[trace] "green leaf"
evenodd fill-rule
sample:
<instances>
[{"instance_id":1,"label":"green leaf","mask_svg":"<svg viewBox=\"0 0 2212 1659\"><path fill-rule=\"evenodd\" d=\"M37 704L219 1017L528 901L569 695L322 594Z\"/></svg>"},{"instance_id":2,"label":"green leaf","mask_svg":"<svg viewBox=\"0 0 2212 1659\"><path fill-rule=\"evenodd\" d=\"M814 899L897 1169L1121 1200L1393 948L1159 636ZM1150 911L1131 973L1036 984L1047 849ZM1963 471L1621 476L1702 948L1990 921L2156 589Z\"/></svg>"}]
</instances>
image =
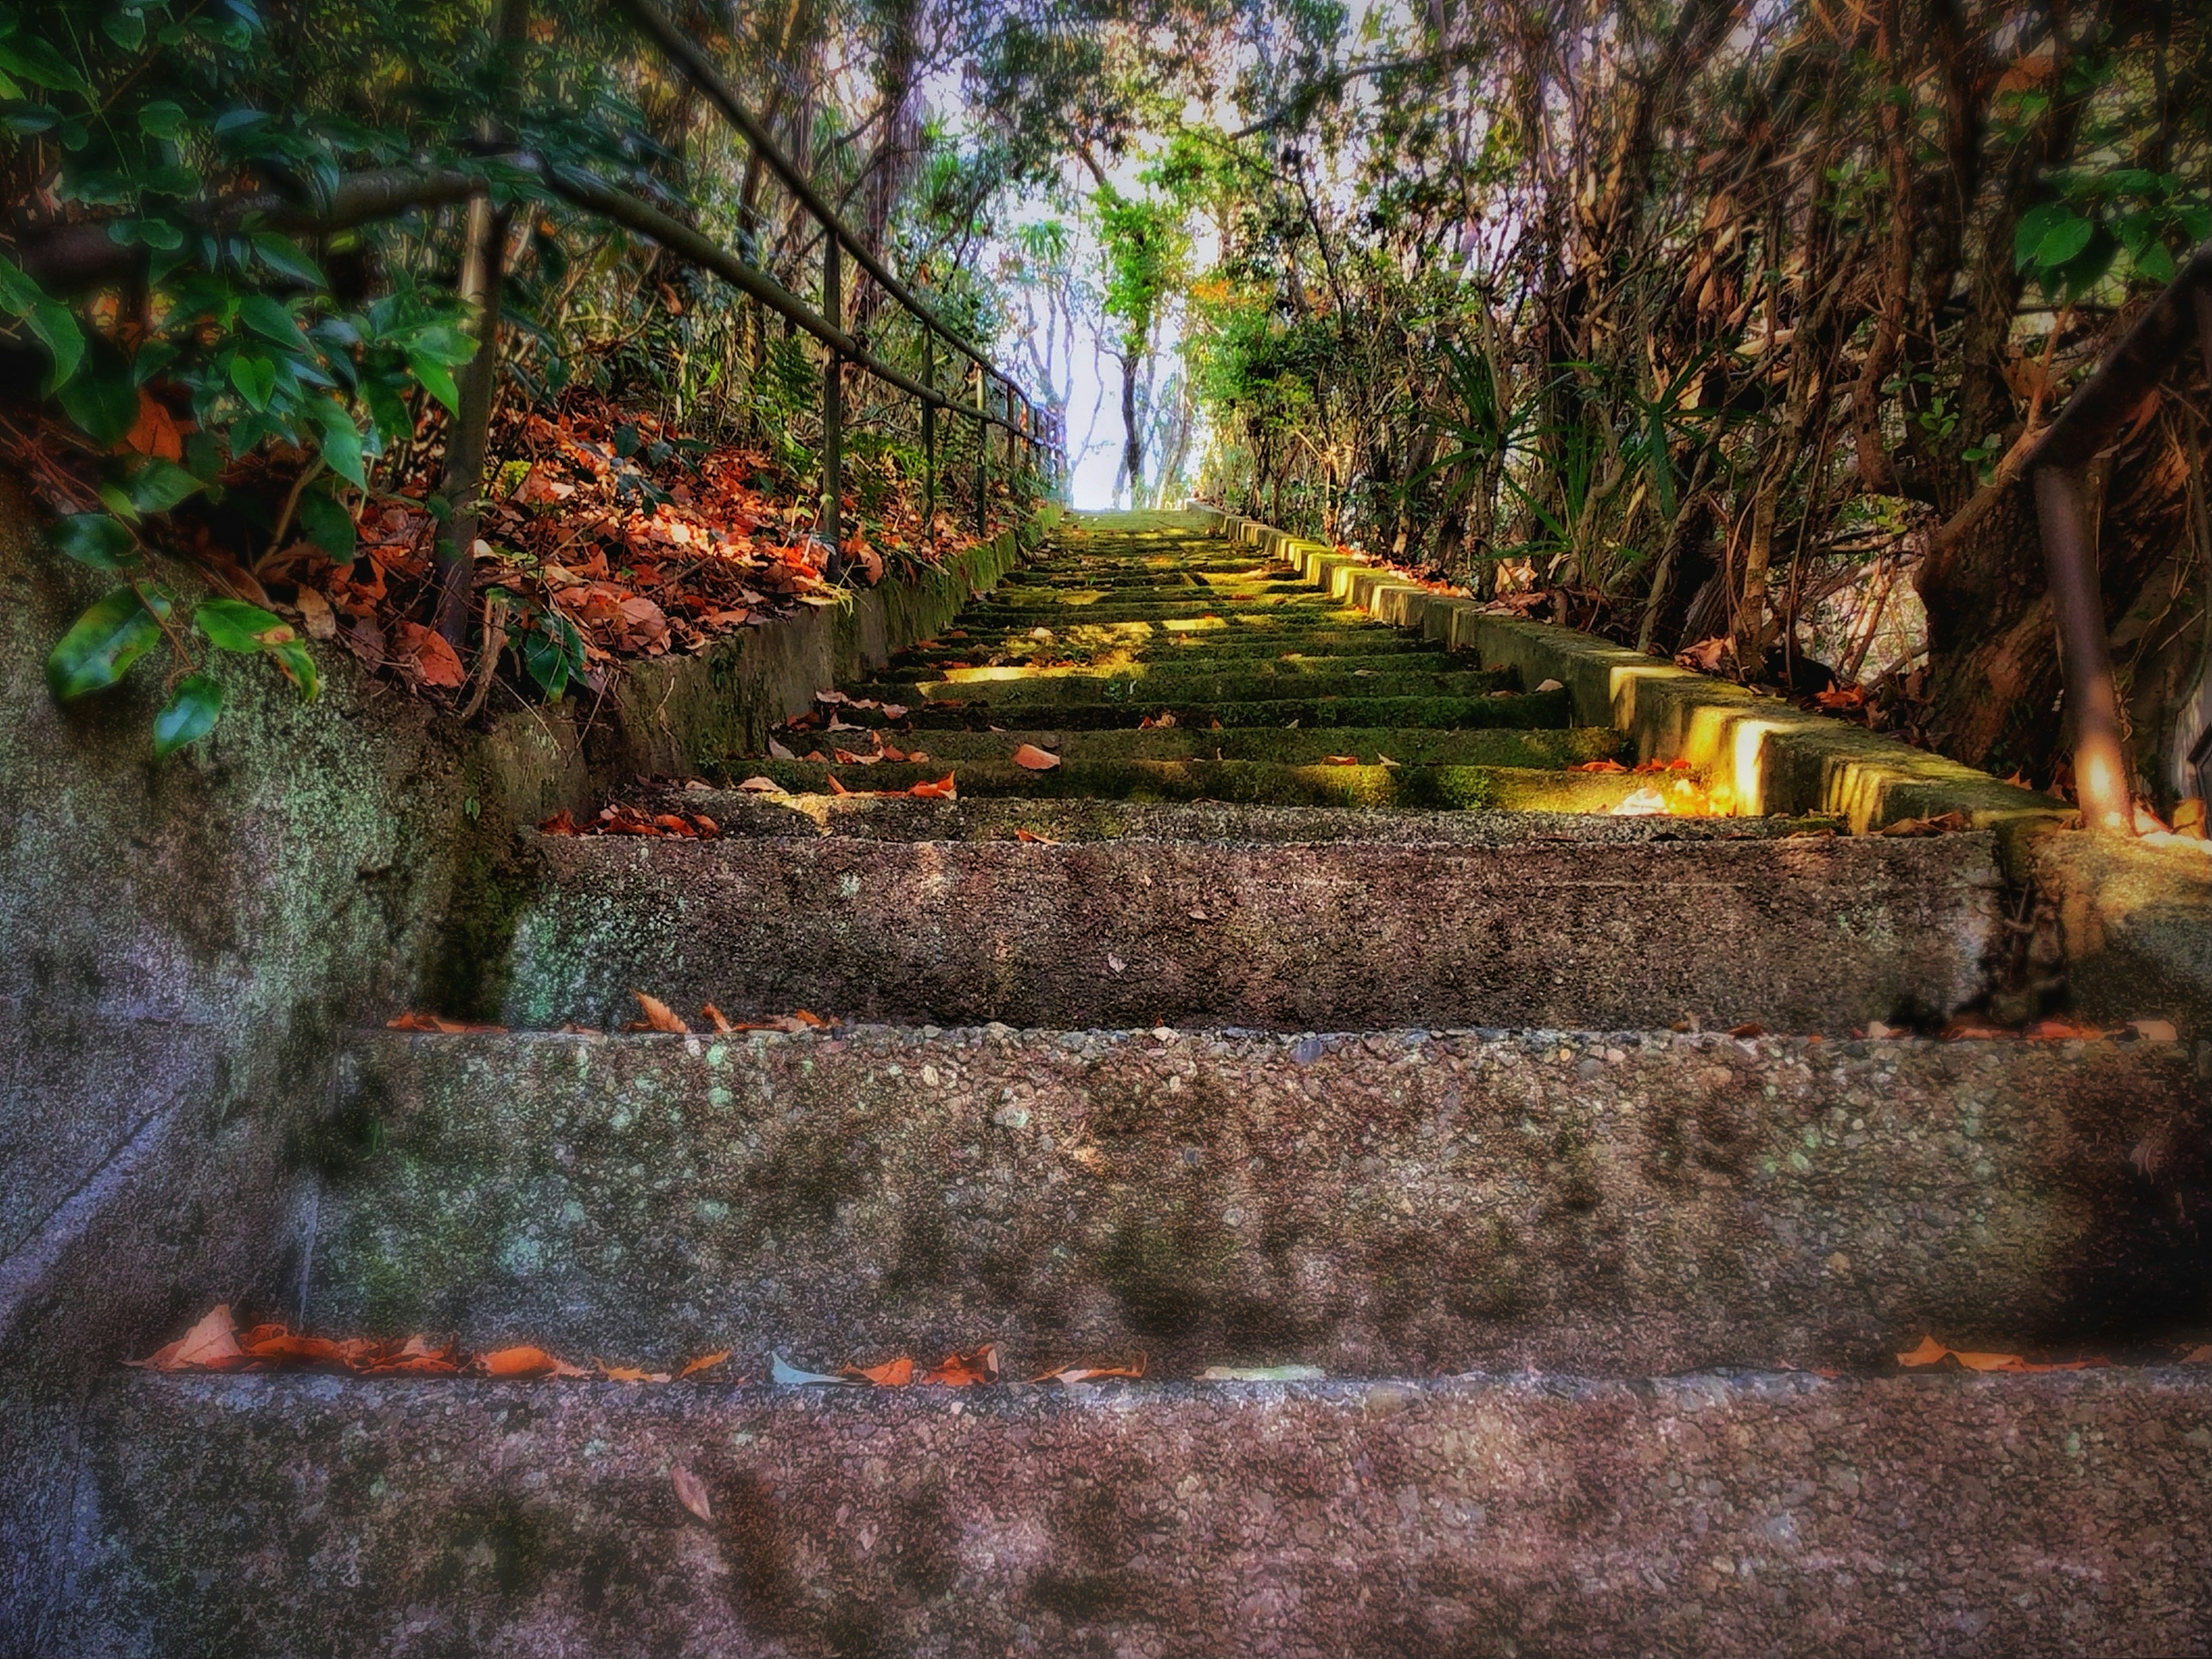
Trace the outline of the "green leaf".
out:
<instances>
[{"instance_id":1,"label":"green leaf","mask_svg":"<svg viewBox=\"0 0 2212 1659\"><path fill-rule=\"evenodd\" d=\"M2087 246L2095 228L2090 220L2070 213L2062 221L2053 225L2035 247L2033 263L2046 271L2068 264Z\"/></svg>"},{"instance_id":2,"label":"green leaf","mask_svg":"<svg viewBox=\"0 0 2212 1659\"><path fill-rule=\"evenodd\" d=\"M132 504L143 514L165 513L204 488L203 482L179 465L151 456L142 462L131 478L128 488Z\"/></svg>"},{"instance_id":3,"label":"green leaf","mask_svg":"<svg viewBox=\"0 0 2212 1659\"><path fill-rule=\"evenodd\" d=\"M309 491L301 495L297 509L301 524L309 539L340 564L350 562L356 555L356 534L353 519L342 504L320 491Z\"/></svg>"},{"instance_id":4,"label":"green leaf","mask_svg":"<svg viewBox=\"0 0 2212 1659\"><path fill-rule=\"evenodd\" d=\"M95 333L84 341L88 356L83 368L61 387L58 398L64 410L76 424L104 449L119 443L136 424L139 410L138 394L129 361L102 335Z\"/></svg>"},{"instance_id":5,"label":"green leaf","mask_svg":"<svg viewBox=\"0 0 2212 1659\"><path fill-rule=\"evenodd\" d=\"M327 287L327 279L319 267L290 238L272 231L255 231L250 234L251 246L264 265L277 274L318 289Z\"/></svg>"},{"instance_id":6,"label":"green leaf","mask_svg":"<svg viewBox=\"0 0 2212 1659\"><path fill-rule=\"evenodd\" d=\"M2038 247L2057 226L2075 216L2063 203L2047 203L2029 210L2020 220L2014 232L2015 270L2025 270L2036 261Z\"/></svg>"},{"instance_id":7,"label":"green leaf","mask_svg":"<svg viewBox=\"0 0 2212 1659\"><path fill-rule=\"evenodd\" d=\"M2136 273L2145 280L2160 283L2171 283L2175 274L2174 263L2170 253L2162 243L2152 240L2146 243L2134 256L2133 262Z\"/></svg>"},{"instance_id":8,"label":"green leaf","mask_svg":"<svg viewBox=\"0 0 2212 1659\"><path fill-rule=\"evenodd\" d=\"M238 599L216 599L204 601L194 611L194 626L217 648L240 653L258 653L269 647L260 636L287 626L281 618L260 607Z\"/></svg>"},{"instance_id":9,"label":"green leaf","mask_svg":"<svg viewBox=\"0 0 2212 1659\"><path fill-rule=\"evenodd\" d=\"M46 662L47 682L56 700L66 702L116 684L141 655L161 638L160 619L167 617L172 606L167 594L155 587L146 591L155 609L149 611L137 590L127 586L115 589L88 608L54 647Z\"/></svg>"},{"instance_id":10,"label":"green leaf","mask_svg":"<svg viewBox=\"0 0 2212 1659\"><path fill-rule=\"evenodd\" d=\"M23 80L52 90L90 94L90 87L52 44L40 37L19 33L0 44L0 68Z\"/></svg>"},{"instance_id":11,"label":"green leaf","mask_svg":"<svg viewBox=\"0 0 2212 1659\"><path fill-rule=\"evenodd\" d=\"M417 380L429 394L458 417L459 412L459 397L458 388L449 370L438 358L410 347L407 353L409 362Z\"/></svg>"},{"instance_id":12,"label":"green leaf","mask_svg":"<svg viewBox=\"0 0 2212 1659\"><path fill-rule=\"evenodd\" d=\"M0 309L19 318L27 315L35 305L46 297L38 283L5 256L0 256Z\"/></svg>"},{"instance_id":13,"label":"green leaf","mask_svg":"<svg viewBox=\"0 0 2212 1659\"><path fill-rule=\"evenodd\" d=\"M149 103L138 111L138 121L141 130L150 136L161 140L175 140L184 131L185 113L181 106L171 100L163 100Z\"/></svg>"},{"instance_id":14,"label":"green leaf","mask_svg":"<svg viewBox=\"0 0 2212 1659\"><path fill-rule=\"evenodd\" d=\"M164 758L206 735L216 723L223 701L223 689L220 682L205 672L189 676L180 682L170 701L155 716L152 726L156 757Z\"/></svg>"},{"instance_id":15,"label":"green leaf","mask_svg":"<svg viewBox=\"0 0 2212 1659\"><path fill-rule=\"evenodd\" d=\"M296 351L306 352L312 349L307 337L290 312L273 297L264 294L250 294L242 300L240 308L240 319L255 332L277 344Z\"/></svg>"},{"instance_id":16,"label":"green leaf","mask_svg":"<svg viewBox=\"0 0 2212 1659\"><path fill-rule=\"evenodd\" d=\"M127 526L106 514L87 513L64 517L55 526L52 538L56 548L69 556L91 567L111 570L127 568L135 562L136 539Z\"/></svg>"},{"instance_id":17,"label":"green leaf","mask_svg":"<svg viewBox=\"0 0 2212 1659\"><path fill-rule=\"evenodd\" d=\"M319 673L313 656L303 641L295 639L268 646L268 653L285 677L298 690L302 701L313 701L318 696L319 686Z\"/></svg>"},{"instance_id":18,"label":"green leaf","mask_svg":"<svg viewBox=\"0 0 2212 1659\"><path fill-rule=\"evenodd\" d=\"M275 365L267 359L253 354L240 353L233 358L229 371L231 382L248 404L257 411L265 411L275 388L276 377Z\"/></svg>"},{"instance_id":19,"label":"green leaf","mask_svg":"<svg viewBox=\"0 0 2212 1659\"><path fill-rule=\"evenodd\" d=\"M32 306L25 320L33 335L46 347L54 362L47 386L49 392L69 383L76 372L84 353L84 336L73 313L62 302L41 298Z\"/></svg>"}]
</instances>

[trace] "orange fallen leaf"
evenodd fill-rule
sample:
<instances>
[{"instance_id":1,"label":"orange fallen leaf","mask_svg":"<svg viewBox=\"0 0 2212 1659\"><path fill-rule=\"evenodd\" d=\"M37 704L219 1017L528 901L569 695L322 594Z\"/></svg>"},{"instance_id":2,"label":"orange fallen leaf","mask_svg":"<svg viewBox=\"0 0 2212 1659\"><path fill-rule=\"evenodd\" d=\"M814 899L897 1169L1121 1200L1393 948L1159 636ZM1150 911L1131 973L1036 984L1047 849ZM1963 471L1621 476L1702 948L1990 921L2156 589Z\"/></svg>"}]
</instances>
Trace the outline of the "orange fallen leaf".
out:
<instances>
[{"instance_id":1,"label":"orange fallen leaf","mask_svg":"<svg viewBox=\"0 0 2212 1659\"><path fill-rule=\"evenodd\" d=\"M608 1380L634 1384L665 1382L671 1380L669 1373L649 1373L639 1368L620 1366L610 1367L602 1361L597 1361L600 1374Z\"/></svg>"},{"instance_id":2,"label":"orange fallen leaf","mask_svg":"<svg viewBox=\"0 0 2212 1659\"><path fill-rule=\"evenodd\" d=\"M2102 1028L2081 1025L2059 1018L2047 1018L2034 1022L2027 1027L2023 1034L2028 1041L2100 1040L2108 1035Z\"/></svg>"},{"instance_id":3,"label":"orange fallen leaf","mask_svg":"<svg viewBox=\"0 0 2212 1659\"><path fill-rule=\"evenodd\" d=\"M731 1356L732 1350L725 1349L688 1361L677 1374L679 1380L699 1375L726 1364Z\"/></svg>"},{"instance_id":4,"label":"orange fallen leaf","mask_svg":"<svg viewBox=\"0 0 2212 1659\"><path fill-rule=\"evenodd\" d=\"M1754 1021L1743 1023L1729 1029L1728 1035L1732 1037L1743 1039L1754 1038L1765 1034L1765 1029L1763 1024Z\"/></svg>"},{"instance_id":5,"label":"orange fallen leaf","mask_svg":"<svg viewBox=\"0 0 2212 1659\"><path fill-rule=\"evenodd\" d=\"M905 1387L913 1382L915 1367L911 1357L902 1355L891 1360L873 1367L862 1367L848 1364L841 1374L863 1379L879 1387Z\"/></svg>"},{"instance_id":6,"label":"orange fallen leaf","mask_svg":"<svg viewBox=\"0 0 2212 1659\"><path fill-rule=\"evenodd\" d=\"M408 1011L387 1022L387 1029L405 1031L444 1033L501 1032L507 1029L496 1024L457 1021L416 1011Z\"/></svg>"},{"instance_id":7,"label":"orange fallen leaf","mask_svg":"<svg viewBox=\"0 0 2212 1659\"><path fill-rule=\"evenodd\" d=\"M954 1387L964 1387L995 1381L1000 1369L995 1344L987 1344L968 1355L951 1354L939 1365L930 1370L920 1379L923 1383Z\"/></svg>"},{"instance_id":8,"label":"orange fallen leaf","mask_svg":"<svg viewBox=\"0 0 2212 1659\"><path fill-rule=\"evenodd\" d=\"M703 1005L702 1012L712 1022L717 1034L729 1034L737 1029L714 1004L709 1003Z\"/></svg>"},{"instance_id":9,"label":"orange fallen leaf","mask_svg":"<svg viewBox=\"0 0 2212 1659\"><path fill-rule=\"evenodd\" d=\"M633 995L639 1003L646 1017L641 1024L634 1024L633 1029L644 1029L671 1034L690 1034L690 1028L665 1002L634 988Z\"/></svg>"},{"instance_id":10,"label":"orange fallen leaf","mask_svg":"<svg viewBox=\"0 0 2212 1659\"><path fill-rule=\"evenodd\" d=\"M2179 1353L2175 1363L2184 1364L2212 1364L2212 1344L2197 1344Z\"/></svg>"},{"instance_id":11,"label":"orange fallen leaf","mask_svg":"<svg viewBox=\"0 0 2212 1659\"><path fill-rule=\"evenodd\" d=\"M1571 772L1600 774L1625 773L1630 769L1621 763L1612 759L1600 759L1570 766L1566 769Z\"/></svg>"},{"instance_id":12,"label":"orange fallen leaf","mask_svg":"<svg viewBox=\"0 0 2212 1659\"><path fill-rule=\"evenodd\" d=\"M755 793L781 793L781 786L768 777L757 775L744 780L738 787L742 791Z\"/></svg>"},{"instance_id":13,"label":"orange fallen leaf","mask_svg":"<svg viewBox=\"0 0 2212 1659\"><path fill-rule=\"evenodd\" d=\"M583 1377L589 1374L581 1369L567 1364L540 1347L522 1344L477 1356L470 1369L485 1376L513 1380L527 1380L543 1377Z\"/></svg>"},{"instance_id":14,"label":"orange fallen leaf","mask_svg":"<svg viewBox=\"0 0 2212 1659\"><path fill-rule=\"evenodd\" d=\"M365 1375L450 1375L459 1371L457 1345L451 1338L441 1343L420 1334L410 1337L395 1352L376 1355L362 1369Z\"/></svg>"},{"instance_id":15,"label":"orange fallen leaf","mask_svg":"<svg viewBox=\"0 0 2212 1659\"><path fill-rule=\"evenodd\" d=\"M396 624L398 638L396 655L404 659L424 684L453 690L464 685L466 676L459 658L453 647L434 630L411 622L402 621Z\"/></svg>"},{"instance_id":16,"label":"orange fallen leaf","mask_svg":"<svg viewBox=\"0 0 2212 1659\"><path fill-rule=\"evenodd\" d=\"M575 836L580 832L569 811L565 808L541 822L538 825L538 833L555 836Z\"/></svg>"},{"instance_id":17,"label":"orange fallen leaf","mask_svg":"<svg viewBox=\"0 0 2212 1659\"><path fill-rule=\"evenodd\" d=\"M2130 1027L2139 1039L2148 1042L2160 1043L2172 1043L2179 1040L2176 1026L2168 1020L2150 1018L2130 1021Z\"/></svg>"},{"instance_id":18,"label":"orange fallen leaf","mask_svg":"<svg viewBox=\"0 0 2212 1659\"><path fill-rule=\"evenodd\" d=\"M949 772L944 779L934 783L925 781L915 783L908 793L915 798L953 799L957 799L954 774Z\"/></svg>"},{"instance_id":19,"label":"orange fallen leaf","mask_svg":"<svg viewBox=\"0 0 2212 1659\"><path fill-rule=\"evenodd\" d=\"M1948 1354L1949 1350L1929 1335L1924 1335L1920 1344L1908 1352L1897 1354L1898 1364L1905 1367L1919 1367L1936 1364Z\"/></svg>"},{"instance_id":20,"label":"orange fallen leaf","mask_svg":"<svg viewBox=\"0 0 2212 1659\"><path fill-rule=\"evenodd\" d=\"M1017 748L1012 757L1014 763L1026 769L1041 771L1054 769L1061 764L1061 757L1031 744L1024 743Z\"/></svg>"},{"instance_id":21,"label":"orange fallen leaf","mask_svg":"<svg viewBox=\"0 0 2212 1659\"><path fill-rule=\"evenodd\" d=\"M1043 845L1055 845L1060 844L1055 839L1041 835L1024 828L1018 828L1015 832L1018 841L1028 843Z\"/></svg>"},{"instance_id":22,"label":"orange fallen leaf","mask_svg":"<svg viewBox=\"0 0 2212 1659\"><path fill-rule=\"evenodd\" d=\"M358 1339L344 1340L294 1334L282 1326L258 1326L241 1340L240 1346L254 1360L275 1366L305 1367L320 1365L352 1366L374 1345Z\"/></svg>"},{"instance_id":23,"label":"orange fallen leaf","mask_svg":"<svg viewBox=\"0 0 2212 1659\"><path fill-rule=\"evenodd\" d=\"M1361 763L1358 756L1340 756L1332 755L1322 757L1325 764L1344 766L1357 766Z\"/></svg>"},{"instance_id":24,"label":"orange fallen leaf","mask_svg":"<svg viewBox=\"0 0 2212 1659\"><path fill-rule=\"evenodd\" d=\"M713 1517L710 1498L703 1483L685 1465L675 1464L671 1469L672 1484L678 1500L686 1510L704 1522L712 1524Z\"/></svg>"},{"instance_id":25,"label":"orange fallen leaf","mask_svg":"<svg viewBox=\"0 0 2212 1659\"><path fill-rule=\"evenodd\" d=\"M830 1021L804 1008L799 1008L793 1011L791 1019L804 1026L817 1029L828 1029L830 1024Z\"/></svg>"},{"instance_id":26,"label":"orange fallen leaf","mask_svg":"<svg viewBox=\"0 0 2212 1659\"><path fill-rule=\"evenodd\" d=\"M235 1322L228 1304L218 1304L193 1325L183 1337L162 1346L143 1361L127 1362L140 1368L165 1372L195 1370L225 1370L241 1369L251 1361L238 1343Z\"/></svg>"},{"instance_id":27,"label":"orange fallen leaf","mask_svg":"<svg viewBox=\"0 0 2212 1659\"><path fill-rule=\"evenodd\" d=\"M182 461L181 432L170 411L142 386L138 391L139 411L136 421L118 447L171 462Z\"/></svg>"},{"instance_id":28,"label":"orange fallen leaf","mask_svg":"<svg viewBox=\"0 0 2212 1659\"><path fill-rule=\"evenodd\" d=\"M828 776L829 789L831 794L836 796L849 796L854 793L845 787L833 774Z\"/></svg>"}]
</instances>

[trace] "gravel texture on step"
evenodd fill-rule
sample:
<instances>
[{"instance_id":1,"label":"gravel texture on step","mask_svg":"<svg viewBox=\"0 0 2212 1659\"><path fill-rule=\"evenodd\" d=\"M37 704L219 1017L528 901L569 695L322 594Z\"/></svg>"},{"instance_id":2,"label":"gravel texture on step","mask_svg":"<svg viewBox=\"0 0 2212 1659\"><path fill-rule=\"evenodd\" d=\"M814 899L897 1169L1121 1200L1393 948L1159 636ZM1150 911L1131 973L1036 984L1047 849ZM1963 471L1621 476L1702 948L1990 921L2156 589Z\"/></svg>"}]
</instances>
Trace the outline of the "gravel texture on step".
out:
<instances>
[{"instance_id":1,"label":"gravel texture on step","mask_svg":"<svg viewBox=\"0 0 2212 1659\"><path fill-rule=\"evenodd\" d=\"M1612 727L1442 730L1433 728L1188 729L1178 727L1066 732L1041 728L1002 732L943 731L915 742L937 763L1008 760L1023 743L1037 744L1072 760L1239 760L1310 765L1333 755L1356 754L1370 762L1385 754L1402 763L1555 768L1621 756L1620 737ZM842 735L810 732L790 744L805 750L852 744Z\"/></svg>"},{"instance_id":2,"label":"gravel texture on step","mask_svg":"<svg viewBox=\"0 0 2212 1659\"><path fill-rule=\"evenodd\" d=\"M1474 698L1520 689L1510 672L1458 669L1431 672L1417 659L1411 668L1354 672L1276 672L1272 665L1226 672L1206 668L1136 672L1108 671L1074 672L1018 670L1000 678L867 683L851 689L856 696L912 704L929 700L990 704L1004 708L1118 699L1132 703L1191 706L1281 698Z\"/></svg>"},{"instance_id":3,"label":"gravel texture on step","mask_svg":"<svg viewBox=\"0 0 2212 1659\"><path fill-rule=\"evenodd\" d=\"M1479 696L1304 696L1285 687L1284 696L1218 703L1204 698L1151 693L1139 684L1112 700L994 704L988 700L932 702L915 708L902 726L923 732L946 726L968 729L1043 721L1077 730L1133 728L1144 718L1169 714L1183 727L1206 729L1217 720L1224 729L1360 726L1434 728L1567 728L1572 706L1567 692L1494 693Z\"/></svg>"},{"instance_id":4,"label":"gravel texture on step","mask_svg":"<svg viewBox=\"0 0 2212 1659\"><path fill-rule=\"evenodd\" d=\"M751 1371L782 1346L811 1369L995 1343L1018 1370L1151 1353L1157 1375L1191 1376L1208 1364L1317 1364L1339 1375L1508 1368L1660 1372L1723 1364L1869 1364L1935 1331L1958 1346L2006 1349L2205 1316L2206 1116L2179 1044L1791 1041L1620 1034L1395 1032L1308 1036L868 1028L836 1036L363 1035L353 1050L349 1094L319 1148L308 1316L325 1329L456 1331L475 1349L524 1340L665 1368L726 1347Z\"/></svg>"},{"instance_id":5,"label":"gravel texture on step","mask_svg":"<svg viewBox=\"0 0 2212 1659\"><path fill-rule=\"evenodd\" d=\"M2212 1644L2212 1378L2201 1370L2023 1377L1703 1375L1639 1382L1537 1377L1429 1382L853 1393L810 1389L354 1382L318 1378L118 1379L88 1401L76 1602L58 1650L75 1654L665 1656L1298 1656L1561 1654L2014 1656L2195 1654ZM674 1491L678 1467L699 1484L712 1520L688 1514Z\"/></svg>"},{"instance_id":6,"label":"gravel texture on step","mask_svg":"<svg viewBox=\"0 0 2212 1659\"><path fill-rule=\"evenodd\" d=\"M1658 1028L1688 1014L1715 1028L1754 1020L1773 1030L1838 1033L1855 1023L1945 1015L1982 994L1983 962L2002 936L2002 896L1991 836L1977 832L1935 838L1501 840L1498 845L1226 845L1190 841L924 843L842 837L689 842L538 837L542 884L521 909L512 948L507 1024L520 1027L601 1026L630 1017L634 986L696 1006L712 1000L734 1018L802 1006L860 1018L1082 1027L1169 1024L1353 1029L1421 1024Z\"/></svg>"}]
</instances>

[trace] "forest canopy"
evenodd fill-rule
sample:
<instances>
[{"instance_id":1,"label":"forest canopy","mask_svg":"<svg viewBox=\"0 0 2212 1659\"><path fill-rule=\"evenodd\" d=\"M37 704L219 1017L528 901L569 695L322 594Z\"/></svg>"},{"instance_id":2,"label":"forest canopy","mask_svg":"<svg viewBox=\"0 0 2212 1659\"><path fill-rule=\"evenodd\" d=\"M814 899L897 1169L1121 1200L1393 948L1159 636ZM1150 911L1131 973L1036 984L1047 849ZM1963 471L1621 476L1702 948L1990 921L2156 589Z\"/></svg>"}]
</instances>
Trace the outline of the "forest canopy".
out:
<instances>
[{"instance_id":1,"label":"forest canopy","mask_svg":"<svg viewBox=\"0 0 2212 1659\"><path fill-rule=\"evenodd\" d=\"M1064 422L1081 386L1112 388L1120 498L1136 505L1202 497L1423 570L1492 601L1799 694L1980 765L2063 785L2059 667L2021 455L2105 350L2212 230L2212 25L2189 5L1438 0L1363 6L1115 0L778 0L664 9L873 252ZM21 386L4 435L83 560L134 574L112 627L147 646L170 621L145 584L161 557L238 568L287 617L313 556L349 570L365 528L413 502L450 542L452 510L546 432L637 461L644 490L725 449L761 501L804 502L819 465L821 350L705 270L555 187L580 174L680 222L837 319L883 360L958 390L962 368L864 273L825 296L820 228L757 154L640 33L622 5L63 3L0 10L0 115L10 131L0 313ZM2168 801L2203 640L2203 368L2186 363L2093 468L2102 582L2142 793ZM852 522L878 556L929 558L967 520L937 500L916 401L858 374L847 389ZM447 453L481 338L483 224L501 232L490 453L472 471ZM554 595L501 578L516 671L622 647L617 631L571 630ZM387 629L438 623L428 580L381 602ZM973 428L945 421L945 476L975 461ZM1024 489L1009 443L999 514Z\"/></svg>"}]
</instances>

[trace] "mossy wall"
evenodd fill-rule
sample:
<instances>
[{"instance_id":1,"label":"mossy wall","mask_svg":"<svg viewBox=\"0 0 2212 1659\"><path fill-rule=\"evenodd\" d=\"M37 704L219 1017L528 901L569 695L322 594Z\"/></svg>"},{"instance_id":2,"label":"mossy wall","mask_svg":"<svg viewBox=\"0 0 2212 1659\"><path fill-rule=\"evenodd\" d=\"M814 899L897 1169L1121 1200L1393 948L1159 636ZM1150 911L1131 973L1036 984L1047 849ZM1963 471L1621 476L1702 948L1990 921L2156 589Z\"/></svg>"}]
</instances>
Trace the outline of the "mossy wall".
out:
<instances>
[{"instance_id":1,"label":"mossy wall","mask_svg":"<svg viewBox=\"0 0 2212 1659\"><path fill-rule=\"evenodd\" d=\"M38 514L11 481L0 480L0 1466L15 1474L0 1523L0 1653L36 1650L38 1611L68 1541L64 1476L80 1384L216 1299L250 1295L264 1308L295 1274L285 1179L327 1100L340 1033L414 1005L471 1012L498 1002L506 926L530 879L514 830L564 806L578 811L639 773L684 773L734 738L754 747L768 725L935 627L1016 561L1012 533L929 577L745 632L710 653L637 665L595 698L507 709L471 726L364 674L342 649L319 647L323 694L305 705L264 664L223 662L229 706L211 738L165 763L153 758L148 724L161 699L160 667L149 660L116 690L59 708L44 685L45 654L105 581L45 549Z\"/></svg>"}]
</instances>

